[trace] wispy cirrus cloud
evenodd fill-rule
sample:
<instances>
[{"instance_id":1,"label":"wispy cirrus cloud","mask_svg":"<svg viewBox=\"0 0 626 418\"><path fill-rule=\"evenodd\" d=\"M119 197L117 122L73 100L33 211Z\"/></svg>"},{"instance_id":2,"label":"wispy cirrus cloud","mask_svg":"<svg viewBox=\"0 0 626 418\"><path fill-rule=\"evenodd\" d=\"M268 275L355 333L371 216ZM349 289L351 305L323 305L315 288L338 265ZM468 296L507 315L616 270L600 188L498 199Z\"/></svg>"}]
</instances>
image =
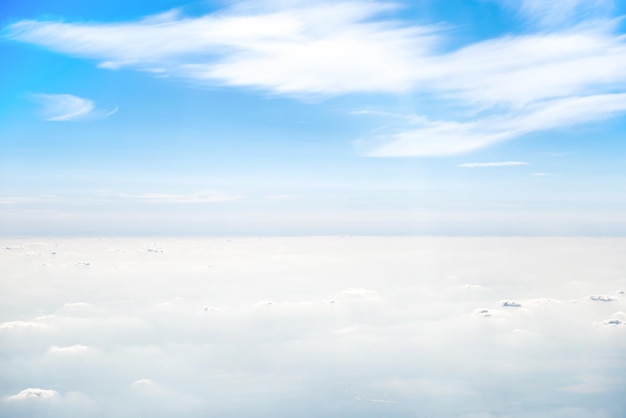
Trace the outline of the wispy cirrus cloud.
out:
<instances>
[{"instance_id":1,"label":"wispy cirrus cloud","mask_svg":"<svg viewBox=\"0 0 626 418\"><path fill-rule=\"evenodd\" d=\"M574 21L585 19L603 17L610 15L614 8L615 0L564 0L554 1L532 0L497 0L505 5L517 10L521 16L530 22L545 27L550 27L565 24Z\"/></svg>"},{"instance_id":2,"label":"wispy cirrus cloud","mask_svg":"<svg viewBox=\"0 0 626 418\"><path fill-rule=\"evenodd\" d=\"M394 6L381 1L296 2L235 2L221 10L198 17L189 17L176 10L132 22L104 24L30 20L22 20L6 27L6 37L66 54L96 60L99 67L109 69L132 68L162 77L169 75L196 83L258 89L274 94L294 96L327 96L366 92L432 96L440 108L449 109L452 120L428 122L427 115L416 115L423 121L395 120L395 131L366 142L366 156L418 156L445 155L467 152L531 133L605 119L626 112L626 41L616 21L610 19L611 2L607 0L558 2L562 9L537 0L503 1L528 19L543 23L539 31L484 40L449 51L440 48L450 40L444 26L420 24L392 17ZM546 22L567 15L566 24L550 25ZM602 5L603 13L596 13L590 4ZM86 107L75 108L79 115Z\"/></svg>"},{"instance_id":3,"label":"wispy cirrus cloud","mask_svg":"<svg viewBox=\"0 0 626 418\"><path fill-rule=\"evenodd\" d=\"M364 141L360 145L366 155L381 157L416 156L442 156L472 151L493 144L518 137L529 133L543 131L582 124L588 122L606 119L626 111L626 93L616 94L593 95L541 101L523 106L521 108L464 122L452 121L427 121L410 124L404 124L398 132L384 135L373 141Z\"/></svg>"},{"instance_id":4,"label":"wispy cirrus cloud","mask_svg":"<svg viewBox=\"0 0 626 418\"><path fill-rule=\"evenodd\" d=\"M486 168L495 167L505 167L524 166L529 164L527 162L511 161L506 162L485 162L463 163L458 165L458 167L465 168L479 168L488 167Z\"/></svg>"},{"instance_id":5,"label":"wispy cirrus cloud","mask_svg":"<svg viewBox=\"0 0 626 418\"><path fill-rule=\"evenodd\" d=\"M392 7L388 4L377 2L342 1L338 2L294 2L287 7L263 7L241 2L230 8L200 17L186 17L176 10L134 22L115 24L88 24L47 21L24 20L8 26L8 36L13 39L38 45L66 54L98 60L101 68L113 69L129 67L152 72L156 70L207 84L220 84L258 88L281 94L338 94L366 91L399 92L410 89L414 77L411 67L416 57L432 47L436 39L437 27L410 27L394 22L372 22L374 17ZM380 78L381 73L394 75Z\"/></svg>"},{"instance_id":6,"label":"wispy cirrus cloud","mask_svg":"<svg viewBox=\"0 0 626 418\"><path fill-rule=\"evenodd\" d=\"M92 121L106 118L117 112L117 107L107 111L96 109L94 101L69 94L33 94L32 97L42 106L42 116L43 120L48 121L64 122L71 121Z\"/></svg>"},{"instance_id":7,"label":"wispy cirrus cloud","mask_svg":"<svg viewBox=\"0 0 626 418\"><path fill-rule=\"evenodd\" d=\"M242 199L243 196L231 193L208 191L204 191L195 193L183 194L157 193L131 194L122 194L118 196L122 198L154 203L215 203L224 202Z\"/></svg>"}]
</instances>

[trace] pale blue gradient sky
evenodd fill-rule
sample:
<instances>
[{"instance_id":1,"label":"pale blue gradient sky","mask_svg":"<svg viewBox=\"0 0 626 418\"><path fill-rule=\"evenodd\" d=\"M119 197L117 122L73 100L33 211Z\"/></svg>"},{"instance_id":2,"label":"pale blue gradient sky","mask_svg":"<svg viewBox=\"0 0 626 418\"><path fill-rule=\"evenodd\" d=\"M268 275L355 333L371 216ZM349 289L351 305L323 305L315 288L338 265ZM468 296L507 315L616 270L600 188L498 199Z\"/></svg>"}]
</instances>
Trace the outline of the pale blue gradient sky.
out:
<instances>
[{"instance_id":1,"label":"pale blue gradient sky","mask_svg":"<svg viewBox=\"0 0 626 418\"><path fill-rule=\"evenodd\" d=\"M624 2L570 0L546 4L532 0L388 2L324 2L302 1L252 2L118 2L26 1L0 5L1 40L0 95L0 228L5 235L156 235L409 234L454 234L622 235L626 233L625 153L626 111L626 45L621 17L626 13ZM526 163L462 167L474 163Z\"/></svg>"}]
</instances>

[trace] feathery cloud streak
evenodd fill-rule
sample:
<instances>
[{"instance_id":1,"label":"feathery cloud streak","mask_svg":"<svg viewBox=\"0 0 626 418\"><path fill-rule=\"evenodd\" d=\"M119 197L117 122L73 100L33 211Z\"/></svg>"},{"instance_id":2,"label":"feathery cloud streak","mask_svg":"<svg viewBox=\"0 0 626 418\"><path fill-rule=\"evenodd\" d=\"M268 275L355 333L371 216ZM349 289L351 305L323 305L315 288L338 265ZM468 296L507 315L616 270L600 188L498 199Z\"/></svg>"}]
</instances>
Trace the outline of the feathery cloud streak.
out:
<instances>
[{"instance_id":1,"label":"feathery cloud streak","mask_svg":"<svg viewBox=\"0 0 626 418\"><path fill-rule=\"evenodd\" d=\"M529 164L526 162L522 162L511 161L507 162L493 162L471 163L467 163L459 164L458 167L465 168L471 168L494 167L503 167L524 166Z\"/></svg>"},{"instance_id":2,"label":"feathery cloud streak","mask_svg":"<svg viewBox=\"0 0 626 418\"><path fill-rule=\"evenodd\" d=\"M106 111L96 109L93 101L91 100L79 97L69 94L33 94L32 96L42 107L42 113L44 121L54 121L58 122L75 121L92 121L106 118L117 112L117 108Z\"/></svg>"},{"instance_id":3,"label":"feathery cloud streak","mask_svg":"<svg viewBox=\"0 0 626 418\"><path fill-rule=\"evenodd\" d=\"M626 44L614 21L607 19L523 35L513 35L479 42L448 52L442 52L439 46L448 40L442 26L415 24L383 16L393 6L379 2L294 2L280 8L259 8L244 2L218 12L199 17L186 17L175 11L133 22L110 24L87 24L26 20L15 23L7 28L7 37L70 55L98 60L101 68L115 69L126 67L188 79L201 84L217 84L259 89L275 94L294 96L327 96L365 92L430 94L444 106L485 115L470 122L460 120L416 130L409 125L401 126L402 132L382 138L366 154L382 156L443 155L469 151L534 131L563 127L579 121L577 114L591 112L582 122L607 118L624 111L623 95L626 90ZM535 123L530 129L513 123L549 113L553 122ZM562 105L568 101L585 108L575 112ZM602 106L604 113L592 107L597 100L614 105ZM526 1L518 7L531 13L532 2ZM550 12L534 10L536 20ZM572 10L578 10L581 2L573 2ZM424 141L437 143L424 148ZM495 119L495 128L485 121Z\"/></svg>"},{"instance_id":4,"label":"feathery cloud streak","mask_svg":"<svg viewBox=\"0 0 626 418\"><path fill-rule=\"evenodd\" d=\"M241 199L243 197L235 194L219 192L205 191L201 192L186 194L149 193L143 194L123 194L118 197L153 203L216 203L237 200Z\"/></svg>"},{"instance_id":5,"label":"feathery cloud streak","mask_svg":"<svg viewBox=\"0 0 626 418\"><path fill-rule=\"evenodd\" d=\"M585 96L543 101L501 114L490 116L467 122L445 121L427 121L418 123L416 128L406 124L402 131L382 137L377 141L362 144L367 155L381 157L422 156L443 156L471 151L529 133L569 126L605 119L626 111L626 93Z\"/></svg>"},{"instance_id":6,"label":"feathery cloud streak","mask_svg":"<svg viewBox=\"0 0 626 418\"><path fill-rule=\"evenodd\" d=\"M554 27L578 20L583 19L607 17L611 13L614 6L614 0L563 0L555 1L533 0L497 0L515 9L531 23L546 27Z\"/></svg>"},{"instance_id":7,"label":"feathery cloud streak","mask_svg":"<svg viewBox=\"0 0 626 418\"><path fill-rule=\"evenodd\" d=\"M166 71L180 77L190 78L199 82L254 87L285 94L338 94L363 91L400 92L411 88L413 56L425 52L434 40L434 28L407 28L393 22L375 23L369 20L390 6L372 2L342 2L335 4L303 5L286 10L240 10L235 8L197 18L187 18L174 11L135 22L119 24L79 24L29 20L17 22L7 29L10 38L39 45L62 53L100 60L100 67L109 69L132 67L150 71ZM380 77L381 73L389 73L395 77Z\"/></svg>"}]
</instances>

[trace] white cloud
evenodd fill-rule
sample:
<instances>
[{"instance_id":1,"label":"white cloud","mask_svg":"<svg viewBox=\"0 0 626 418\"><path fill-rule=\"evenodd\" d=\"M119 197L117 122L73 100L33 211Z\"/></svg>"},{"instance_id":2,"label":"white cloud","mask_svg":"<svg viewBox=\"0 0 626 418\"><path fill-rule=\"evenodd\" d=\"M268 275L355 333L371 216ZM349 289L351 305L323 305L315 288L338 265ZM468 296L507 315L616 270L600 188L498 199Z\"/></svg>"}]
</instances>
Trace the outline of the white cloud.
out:
<instances>
[{"instance_id":1,"label":"white cloud","mask_svg":"<svg viewBox=\"0 0 626 418\"><path fill-rule=\"evenodd\" d=\"M530 299L529 302L539 305L560 304L565 303L562 301L557 299L547 298L533 298L535 299Z\"/></svg>"},{"instance_id":2,"label":"white cloud","mask_svg":"<svg viewBox=\"0 0 626 418\"><path fill-rule=\"evenodd\" d=\"M487 309L478 309L474 312L478 315L484 317L488 317L492 316L492 312Z\"/></svg>"},{"instance_id":3,"label":"white cloud","mask_svg":"<svg viewBox=\"0 0 626 418\"><path fill-rule=\"evenodd\" d=\"M123 198L155 203L213 203L224 202L242 199L242 195L221 192L207 191L185 194L152 193L138 194L122 194L118 196Z\"/></svg>"},{"instance_id":4,"label":"white cloud","mask_svg":"<svg viewBox=\"0 0 626 418\"><path fill-rule=\"evenodd\" d=\"M106 111L97 110L93 101L83 98L68 94L33 94L32 97L39 102L42 107L43 119L47 121L56 121L60 122L73 121L90 121L107 118L117 112L117 108Z\"/></svg>"},{"instance_id":5,"label":"white cloud","mask_svg":"<svg viewBox=\"0 0 626 418\"><path fill-rule=\"evenodd\" d=\"M7 26L8 38L39 45L66 54L98 60L102 69L130 67L160 76L171 75L203 84L218 84L259 89L272 93L301 96L373 92L432 95L440 106L462 110L464 117L456 120L427 122L422 115L400 123L394 133L380 137L365 153L374 156L413 156L446 155L471 151L530 133L609 118L626 111L626 42L617 29L618 23L610 19L584 20L600 5L610 7L608 0L545 2L534 0L515 2L515 7L540 22L574 14L579 17L572 24L528 34L503 36L444 52L438 47L448 40L442 25L422 25L387 17L382 13L394 8L389 3L373 1L305 2L270 2L260 6L252 2L236 2L219 11L199 17L186 17L177 10L133 22L103 24L24 20ZM66 98L68 110L53 115L54 120L71 120L88 112L91 102Z\"/></svg>"},{"instance_id":6,"label":"white cloud","mask_svg":"<svg viewBox=\"0 0 626 418\"><path fill-rule=\"evenodd\" d=\"M27 321L9 321L7 322L0 323L0 330L5 329L10 329L31 328L42 328L47 326L41 322Z\"/></svg>"},{"instance_id":7,"label":"white cloud","mask_svg":"<svg viewBox=\"0 0 626 418\"><path fill-rule=\"evenodd\" d=\"M102 68L130 66L147 71L167 72L196 81L259 88L274 92L299 95L314 94L337 94L368 91L396 92L427 91L449 95L468 103L478 102L488 106L499 104L524 104L539 100L613 90L615 83L625 83L625 48L622 38L613 34L615 23L604 21L557 32L504 37L481 42L447 53L437 53L437 46L446 40L440 28L387 19L373 20L390 5L376 2L292 3L287 7L266 9L230 8L216 13L194 18L175 13L122 24L81 24L28 20L17 22L7 28L10 38L43 46L63 53L103 60Z\"/></svg>"},{"instance_id":8,"label":"white cloud","mask_svg":"<svg viewBox=\"0 0 626 418\"><path fill-rule=\"evenodd\" d=\"M367 155L380 157L403 156L441 156L471 151L500 142L521 136L528 133L567 127L608 118L626 110L626 93L597 95L543 101L501 114L467 122L445 121L429 121L416 128L409 127L398 133L383 136L374 141L362 141L360 145Z\"/></svg>"},{"instance_id":9,"label":"white cloud","mask_svg":"<svg viewBox=\"0 0 626 418\"><path fill-rule=\"evenodd\" d=\"M614 5L614 0L563 0L553 1L531 0L500 0L505 4L517 8L523 16L531 22L546 27L552 27L562 25L571 22L585 19L603 17L609 15L613 11Z\"/></svg>"},{"instance_id":10,"label":"white cloud","mask_svg":"<svg viewBox=\"0 0 626 418\"><path fill-rule=\"evenodd\" d=\"M611 302L616 300L612 297L607 295L593 295L588 298L592 301L607 302Z\"/></svg>"},{"instance_id":11,"label":"white cloud","mask_svg":"<svg viewBox=\"0 0 626 418\"><path fill-rule=\"evenodd\" d=\"M518 162L511 161L507 162L495 162L465 163L459 164L458 167L465 168L472 168L493 167L503 167L520 166L524 166L529 164L526 162Z\"/></svg>"},{"instance_id":12,"label":"white cloud","mask_svg":"<svg viewBox=\"0 0 626 418\"><path fill-rule=\"evenodd\" d=\"M626 312L620 311L613 313L609 319L602 321L602 325L609 327L622 327L626 328Z\"/></svg>"},{"instance_id":13,"label":"white cloud","mask_svg":"<svg viewBox=\"0 0 626 418\"><path fill-rule=\"evenodd\" d=\"M434 28L409 28L392 22L374 23L367 20L391 7L380 2L291 3L288 7L267 9L236 7L193 19L173 12L135 22L120 24L77 24L28 20L17 22L9 27L9 37L33 43L64 53L101 60L100 68L114 69L130 66L146 70L157 67L161 73L166 72L204 82L263 88L280 93L297 94L333 94L357 91L402 91L411 87L411 56L419 54L432 45ZM390 71L397 77L379 77Z\"/></svg>"},{"instance_id":14,"label":"white cloud","mask_svg":"<svg viewBox=\"0 0 626 418\"><path fill-rule=\"evenodd\" d=\"M84 345L76 344L78 345L66 346L59 346L53 345L49 350L50 353L71 354L73 354L85 352L89 350L89 347L88 347Z\"/></svg>"},{"instance_id":15,"label":"white cloud","mask_svg":"<svg viewBox=\"0 0 626 418\"><path fill-rule=\"evenodd\" d=\"M396 404L399 402L397 401L382 399L370 399L369 401L375 403L379 403Z\"/></svg>"},{"instance_id":16,"label":"white cloud","mask_svg":"<svg viewBox=\"0 0 626 418\"><path fill-rule=\"evenodd\" d=\"M500 305L503 307L512 307L517 308L522 306L522 304L516 301L506 300L504 300L500 302Z\"/></svg>"},{"instance_id":17,"label":"white cloud","mask_svg":"<svg viewBox=\"0 0 626 418\"><path fill-rule=\"evenodd\" d=\"M17 394L13 395L7 397L7 400L12 401L37 400L41 400L57 398L59 395L58 391L48 389L32 388L28 388L23 390Z\"/></svg>"},{"instance_id":18,"label":"white cloud","mask_svg":"<svg viewBox=\"0 0 626 418\"><path fill-rule=\"evenodd\" d=\"M361 416L376 412L365 408L390 408L390 417L417 410L432 418L454 417L504 410L511 418L528 417L526 406L540 398L558 400L534 411L552 417L551 408L566 404L599 411L609 402L622 400L613 384L602 398L581 396L561 388L587 382L586 375L598 376L603 382L625 375L624 364L616 361L625 343L624 324L604 324L613 319L625 320L623 299L611 291L612 303L591 302L586 295L603 295L603 290L624 288L623 276L614 273L625 268L624 238L438 238L434 237L200 238L154 238L121 238L40 240L14 239L1 244L23 248L19 251L0 251L0 284L3 290L0 317L50 324L46 332L3 332L0 348L0 381L6 389L0 402L11 417L54 416L125 417L129 411L142 411L156 417L224 415L240 416L271 415L280 418L296 415L322 416L340 408L341 416ZM28 386L59 390L53 402L16 402L7 400ZM26 255L37 249L51 266L40 267L41 258ZM77 344L88 347L87 355L69 354ZM73 401L68 394L78 389L88 401ZM87 259L93 261L89 269L76 268L75 262ZM524 308L502 307L501 301L518 301ZM623 416L624 407L617 401L611 415ZM23 392L20 398L44 396L46 392ZM147 253L145 248L164 248L163 253ZM398 404L370 402L390 399ZM560 303L551 297L579 303ZM51 354L52 343L61 351ZM478 286L481 291L460 291Z\"/></svg>"}]
</instances>

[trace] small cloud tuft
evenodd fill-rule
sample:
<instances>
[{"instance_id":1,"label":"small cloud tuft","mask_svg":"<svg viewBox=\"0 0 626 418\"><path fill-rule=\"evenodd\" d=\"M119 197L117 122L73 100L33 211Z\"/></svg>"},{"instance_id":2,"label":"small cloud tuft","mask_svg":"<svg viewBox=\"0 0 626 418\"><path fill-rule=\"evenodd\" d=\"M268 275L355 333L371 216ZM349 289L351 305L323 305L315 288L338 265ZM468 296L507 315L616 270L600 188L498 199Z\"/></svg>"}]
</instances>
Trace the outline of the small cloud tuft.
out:
<instances>
[{"instance_id":1,"label":"small cloud tuft","mask_svg":"<svg viewBox=\"0 0 626 418\"><path fill-rule=\"evenodd\" d=\"M476 314L483 317L490 317L492 316L491 312L487 309L479 309L475 311Z\"/></svg>"},{"instance_id":2,"label":"small cloud tuft","mask_svg":"<svg viewBox=\"0 0 626 418\"><path fill-rule=\"evenodd\" d=\"M14 401L32 400L49 399L55 398L59 395L57 391L48 389L32 388L27 388L18 393L18 394L7 397L7 400Z\"/></svg>"},{"instance_id":3,"label":"small cloud tuft","mask_svg":"<svg viewBox=\"0 0 626 418\"><path fill-rule=\"evenodd\" d=\"M615 300L613 297L606 295L591 295L593 296L589 296L589 299L593 301L604 302L611 302Z\"/></svg>"}]
</instances>

